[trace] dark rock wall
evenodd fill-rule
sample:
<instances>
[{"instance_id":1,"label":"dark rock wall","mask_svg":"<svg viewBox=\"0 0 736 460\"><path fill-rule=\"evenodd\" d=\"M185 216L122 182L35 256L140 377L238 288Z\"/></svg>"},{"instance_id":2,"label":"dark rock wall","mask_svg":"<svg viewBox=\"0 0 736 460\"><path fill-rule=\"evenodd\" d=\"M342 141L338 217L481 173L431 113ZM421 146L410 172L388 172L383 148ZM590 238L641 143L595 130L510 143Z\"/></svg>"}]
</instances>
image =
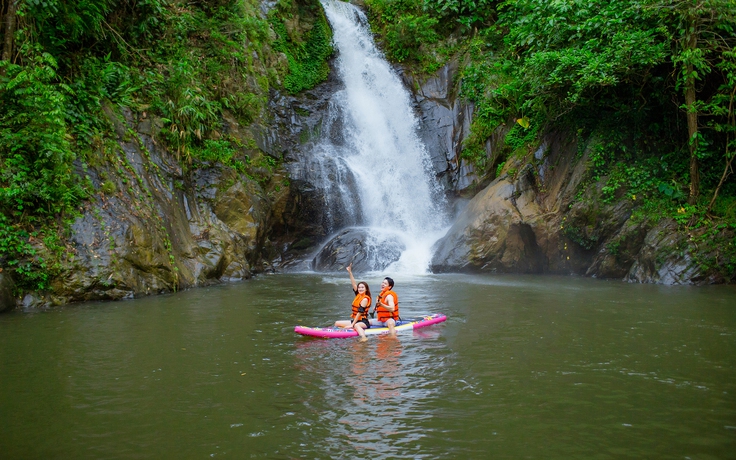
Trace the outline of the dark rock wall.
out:
<instances>
[{"instance_id":1,"label":"dark rock wall","mask_svg":"<svg viewBox=\"0 0 736 460\"><path fill-rule=\"evenodd\" d=\"M343 88L332 67L327 81L314 88L293 96L272 90L269 109L272 119L269 124L261 127L254 133L259 148L270 155L284 159L284 174L288 175L290 185L285 195L273 210L273 227L268 229L278 248L276 262L282 267L288 265L327 237L333 230L328 213L331 209L326 205L329 199L321 188L316 185L313 173L308 165L311 152L323 134L327 121L328 106L331 96Z\"/></svg>"},{"instance_id":2,"label":"dark rock wall","mask_svg":"<svg viewBox=\"0 0 736 460\"><path fill-rule=\"evenodd\" d=\"M477 178L471 166L460 158L462 143L469 132L473 109L473 105L462 101L456 97L457 89L455 82L458 70L458 63L452 60L435 74L423 79L407 72L402 72L402 77L406 85L413 93L416 104L415 108L419 117L420 125L420 137L428 150L437 179L449 191L462 191L472 184Z\"/></svg>"},{"instance_id":3,"label":"dark rock wall","mask_svg":"<svg viewBox=\"0 0 736 460\"><path fill-rule=\"evenodd\" d=\"M13 294L14 285L13 281L10 276L7 275L0 271L0 312L13 309L16 303L16 300Z\"/></svg>"}]
</instances>

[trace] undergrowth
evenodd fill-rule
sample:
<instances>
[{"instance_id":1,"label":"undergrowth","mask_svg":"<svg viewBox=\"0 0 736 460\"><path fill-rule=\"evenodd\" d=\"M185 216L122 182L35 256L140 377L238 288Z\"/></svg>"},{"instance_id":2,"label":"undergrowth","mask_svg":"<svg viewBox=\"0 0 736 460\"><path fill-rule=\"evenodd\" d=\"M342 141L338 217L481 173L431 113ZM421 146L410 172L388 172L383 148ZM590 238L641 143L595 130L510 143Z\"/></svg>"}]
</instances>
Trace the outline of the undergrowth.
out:
<instances>
[{"instance_id":1,"label":"undergrowth","mask_svg":"<svg viewBox=\"0 0 736 460\"><path fill-rule=\"evenodd\" d=\"M175 0L140 0L132 3L103 0L68 2L60 0L27 0L19 3L12 61L0 60L0 263L13 277L19 292L48 289L67 250L63 242L70 223L80 214L80 206L95 193L119 193L117 183L130 190L125 171L118 169L119 181L106 173L106 145L118 139L102 107L118 112L122 106L155 122L154 140L176 154L185 171L222 163L265 185L279 161L268 162L249 137L236 138L226 134L224 118L232 117L242 127L267 118L268 91L280 85L292 93L311 87L327 77L327 60L332 52L330 31L317 0L282 0L269 17L264 17L258 0L216 0L198 3ZM307 31L295 27L298 40L287 41L274 27L301 13L313 26ZM100 191L94 189L85 168L95 168L101 175ZM278 57L281 52L288 57L288 65ZM0 31L4 42L5 25Z\"/></svg>"}]
</instances>

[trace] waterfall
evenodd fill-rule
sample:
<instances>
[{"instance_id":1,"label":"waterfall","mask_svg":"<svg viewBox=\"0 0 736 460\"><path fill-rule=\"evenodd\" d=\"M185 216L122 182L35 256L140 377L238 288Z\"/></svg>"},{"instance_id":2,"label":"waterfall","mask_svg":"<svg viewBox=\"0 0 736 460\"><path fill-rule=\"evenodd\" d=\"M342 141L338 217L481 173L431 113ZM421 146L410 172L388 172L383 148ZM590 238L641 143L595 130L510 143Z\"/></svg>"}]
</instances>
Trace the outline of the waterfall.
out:
<instances>
[{"instance_id":1,"label":"waterfall","mask_svg":"<svg viewBox=\"0 0 736 460\"><path fill-rule=\"evenodd\" d=\"M334 45L338 54L336 62L338 77L344 86L331 99L322 134L312 153L310 167L319 178L314 183L322 188L329 202L332 231L347 227L361 227L366 230L365 247L379 248L382 241L398 242L403 249L397 261L395 250L389 262L391 271L402 273L423 273L427 271L431 257L431 245L444 234L448 224L445 209L444 193L434 177L428 152L417 134L418 122L413 110L410 95L373 40L366 17L357 7L339 0L321 0L334 34ZM382 270L389 264L381 262L381 254L369 254L373 269Z\"/></svg>"}]
</instances>

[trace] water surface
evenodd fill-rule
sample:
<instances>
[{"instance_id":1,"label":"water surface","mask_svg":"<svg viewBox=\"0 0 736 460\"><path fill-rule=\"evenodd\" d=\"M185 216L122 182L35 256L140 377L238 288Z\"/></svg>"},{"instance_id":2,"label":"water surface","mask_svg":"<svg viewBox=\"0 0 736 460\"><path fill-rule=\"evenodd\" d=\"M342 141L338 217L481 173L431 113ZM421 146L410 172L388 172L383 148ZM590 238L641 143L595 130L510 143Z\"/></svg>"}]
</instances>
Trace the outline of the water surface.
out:
<instances>
[{"instance_id":1,"label":"water surface","mask_svg":"<svg viewBox=\"0 0 736 460\"><path fill-rule=\"evenodd\" d=\"M396 279L403 317L432 311L448 314L448 322L397 337L371 337L367 343L306 338L292 333L295 324L327 325L348 311L352 296L346 275L270 275L246 282L124 302L79 304L35 313L14 312L0 316L0 457L6 459L51 458L484 458L736 458L736 290L732 287L667 287L560 277L433 275ZM367 277L368 284L377 288L381 277Z\"/></svg>"}]
</instances>

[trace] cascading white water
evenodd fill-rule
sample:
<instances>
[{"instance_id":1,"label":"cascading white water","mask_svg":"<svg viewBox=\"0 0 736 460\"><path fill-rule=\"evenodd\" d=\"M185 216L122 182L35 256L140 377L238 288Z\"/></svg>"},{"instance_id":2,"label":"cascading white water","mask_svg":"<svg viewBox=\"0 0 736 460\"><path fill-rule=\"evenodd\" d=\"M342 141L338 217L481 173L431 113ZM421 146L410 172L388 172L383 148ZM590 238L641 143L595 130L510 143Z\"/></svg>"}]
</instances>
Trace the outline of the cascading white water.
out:
<instances>
[{"instance_id":1,"label":"cascading white water","mask_svg":"<svg viewBox=\"0 0 736 460\"><path fill-rule=\"evenodd\" d=\"M337 193L339 202L328 204L349 216L341 220L343 225L368 227L371 239L399 239L406 248L401 257L391 268L396 273L423 273L427 271L431 256L430 246L442 235L447 226L443 191L433 178L429 156L417 133L418 123L412 108L410 96L397 75L374 44L365 15L355 6L339 0L321 0L332 28L338 56L336 64L344 89L335 94L330 105L332 124L339 127L339 136L335 136L328 126L314 152L313 159L320 159L316 168L323 171L322 186L329 196Z\"/></svg>"}]
</instances>

